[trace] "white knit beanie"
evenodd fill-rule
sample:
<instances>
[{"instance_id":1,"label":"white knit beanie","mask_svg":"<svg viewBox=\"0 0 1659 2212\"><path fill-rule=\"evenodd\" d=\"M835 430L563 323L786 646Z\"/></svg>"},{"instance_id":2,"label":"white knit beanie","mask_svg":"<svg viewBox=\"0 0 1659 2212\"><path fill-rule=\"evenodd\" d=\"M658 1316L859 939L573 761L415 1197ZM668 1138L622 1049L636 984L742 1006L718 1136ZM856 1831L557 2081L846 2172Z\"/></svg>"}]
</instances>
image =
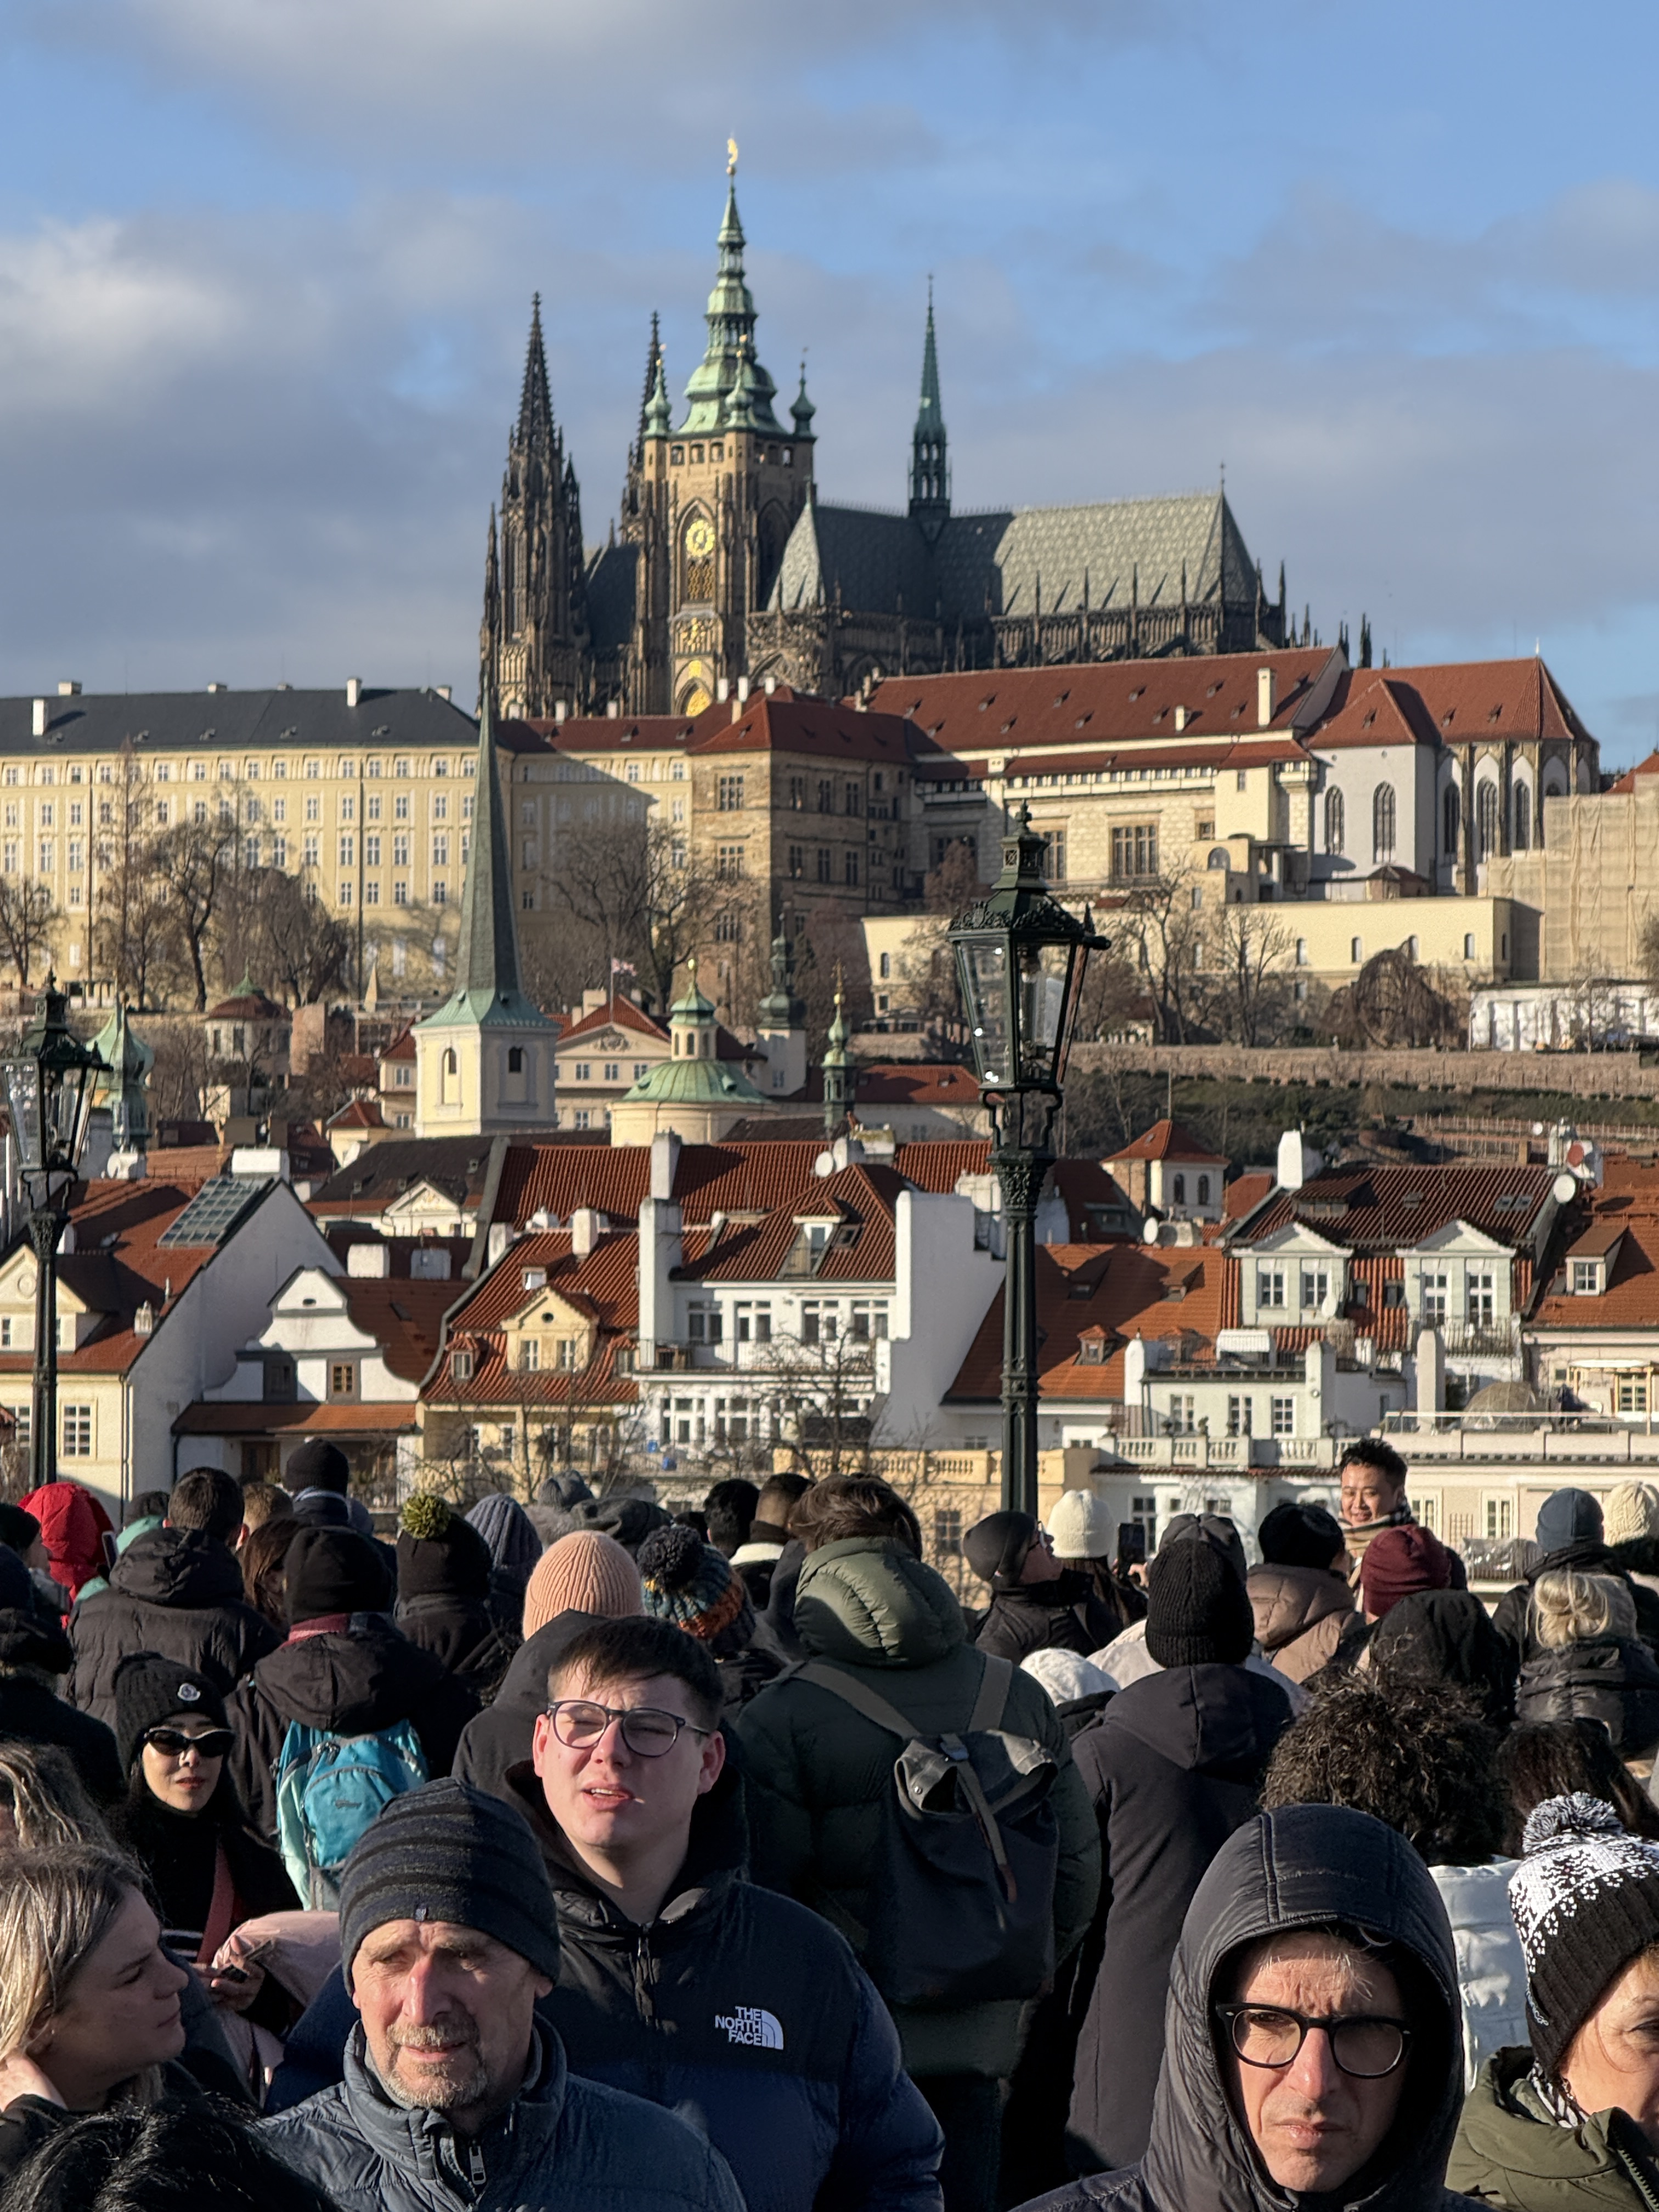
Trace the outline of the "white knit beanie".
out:
<instances>
[{"instance_id":1,"label":"white knit beanie","mask_svg":"<svg viewBox=\"0 0 1659 2212\"><path fill-rule=\"evenodd\" d=\"M1116 1531L1108 1504L1088 1490L1065 1490L1047 1517L1046 1524L1056 1558L1069 1559L1108 1559L1115 1549Z\"/></svg>"},{"instance_id":2,"label":"white knit beanie","mask_svg":"<svg viewBox=\"0 0 1659 2212\"><path fill-rule=\"evenodd\" d=\"M1050 1646L1031 1652L1022 1662L1022 1670L1029 1673L1039 1682L1056 1706L1117 1688L1114 1678L1099 1665L1074 1652Z\"/></svg>"},{"instance_id":3,"label":"white knit beanie","mask_svg":"<svg viewBox=\"0 0 1659 2212\"><path fill-rule=\"evenodd\" d=\"M1659 1487L1650 1482L1631 1480L1617 1485L1603 1500L1604 1541L1609 1546L1659 1535Z\"/></svg>"}]
</instances>

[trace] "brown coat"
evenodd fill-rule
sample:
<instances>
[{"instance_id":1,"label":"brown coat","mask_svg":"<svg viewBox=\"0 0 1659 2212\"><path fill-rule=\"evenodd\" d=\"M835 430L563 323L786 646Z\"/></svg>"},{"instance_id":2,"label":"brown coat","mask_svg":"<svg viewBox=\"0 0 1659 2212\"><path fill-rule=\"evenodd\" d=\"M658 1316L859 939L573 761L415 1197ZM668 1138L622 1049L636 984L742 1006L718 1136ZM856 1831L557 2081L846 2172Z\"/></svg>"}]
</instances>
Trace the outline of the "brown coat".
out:
<instances>
[{"instance_id":1,"label":"brown coat","mask_svg":"<svg viewBox=\"0 0 1659 2212\"><path fill-rule=\"evenodd\" d=\"M1263 1654L1276 1669L1297 1683L1304 1683L1331 1659L1346 1620L1355 1608L1355 1594L1343 1576L1321 1568L1261 1565L1251 1570L1246 1582L1255 1620L1256 1636Z\"/></svg>"}]
</instances>

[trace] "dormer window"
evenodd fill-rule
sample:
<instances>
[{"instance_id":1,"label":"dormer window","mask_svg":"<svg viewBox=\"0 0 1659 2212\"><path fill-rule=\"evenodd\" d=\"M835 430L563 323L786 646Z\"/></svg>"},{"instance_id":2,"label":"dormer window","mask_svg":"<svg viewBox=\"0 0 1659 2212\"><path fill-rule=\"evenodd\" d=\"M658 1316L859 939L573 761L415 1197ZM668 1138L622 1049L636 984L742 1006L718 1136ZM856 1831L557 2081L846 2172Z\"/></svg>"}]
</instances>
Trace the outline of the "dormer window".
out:
<instances>
[{"instance_id":1,"label":"dormer window","mask_svg":"<svg viewBox=\"0 0 1659 2212\"><path fill-rule=\"evenodd\" d=\"M1078 1364L1100 1365L1104 1364L1106 1346L1105 1332L1097 1327L1083 1333L1079 1338L1077 1356Z\"/></svg>"},{"instance_id":2,"label":"dormer window","mask_svg":"<svg viewBox=\"0 0 1659 2212\"><path fill-rule=\"evenodd\" d=\"M1573 1296L1600 1296L1603 1290L1604 1261L1600 1258L1572 1260L1570 1270L1570 1291Z\"/></svg>"},{"instance_id":3,"label":"dormer window","mask_svg":"<svg viewBox=\"0 0 1659 2212\"><path fill-rule=\"evenodd\" d=\"M471 1350L456 1350L452 1353L450 1364L452 1378L458 1382L470 1382L473 1376L474 1358Z\"/></svg>"}]
</instances>

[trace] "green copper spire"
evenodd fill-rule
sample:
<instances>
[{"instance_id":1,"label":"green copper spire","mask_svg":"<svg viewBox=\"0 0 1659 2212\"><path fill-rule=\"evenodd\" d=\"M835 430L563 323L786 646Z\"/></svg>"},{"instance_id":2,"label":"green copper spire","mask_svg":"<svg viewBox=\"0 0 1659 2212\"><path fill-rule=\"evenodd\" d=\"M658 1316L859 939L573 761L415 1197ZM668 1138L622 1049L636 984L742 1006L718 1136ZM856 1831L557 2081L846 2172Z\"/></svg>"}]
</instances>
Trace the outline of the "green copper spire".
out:
<instances>
[{"instance_id":1,"label":"green copper spire","mask_svg":"<svg viewBox=\"0 0 1659 2212\"><path fill-rule=\"evenodd\" d=\"M828 1033L826 1051L822 1063L824 1127L832 1134L850 1109L853 1087L853 1067L848 1050L848 1031L845 1017L843 974L837 963L834 1016Z\"/></svg>"},{"instance_id":2,"label":"green copper spire","mask_svg":"<svg viewBox=\"0 0 1659 2212\"><path fill-rule=\"evenodd\" d=\"M939 387L932 287L930 277L920 404L914 431L909 489L908 514L920 523L930 544L937 539L951 514L946 436Z\"/></svg>"},{"instance_id":3,"label":"green copper spire","mask_svg":"<svg viewBox=\"0 0 1659 2212\"><path fill-rule=\"evenodd\" d=\"M93 1079L91 1106L107 1108L111 1111L115 1147L118 1151L142 1152L151 1133L147 1084L155 1062L155 1051L130 1030L125 1000L118 1000L112 1013L92 1045L102 1065Z\"/></svg>"},{"instance_id":4,"label":"green copper spire","mask_svg":"<svg viewBox=\"0 0 1659 2212\"><path fill-rule=\"evenodd\" d=\"M671 434L672 409L666 389L663 357L659 350L654 377L642 419L642 436L647 439L664 438Z\"/></svg>"},{"instance_id":5,"label":"green copper spire","mask_svg":"<svg viewBox=\"0 0 1659 2212\"><path fill-rule=\"evenodd\" d=\"M771 947L771 993L759 1001L757 1010L757 1025L762 1030L785 1031L804 1026L806 1011L804 1003L795 994L795 953L786 925L781 923Z\"/></svg>"},{"instance_id":6,"label":"green copper spire","mask_svg":"<svg viewBox=\"0 0 1659 2212\"><path fill-rule=\"evenodd\" d=\"M523 994L520 986L518 951L510 875L510 852L496 765L491 700L487 683L480 720L473 821L464 888L454 987L447 1002L421 1027L444 1027L493 1024L518 1027L545 1025L546 1018Z\"/></svg>"},{"instance_id":7,"label":"green copper spire","mask_svg":"<svg viewBox=\"0 0 1659 2212\"><path fill-rule=\"evenodd\" d=\"M790 409L797 441L805 441L814 438L811 424L817 410L808 396L806 387L806 366L804 356L800 367L799 392Z\"/></svg>"},{"instance_id":8,"label":"green copper spire","mask_svg":"<svg viewBox=\"0 0 1659 2212\"><path fill-rule=\"evenodd\" d=\"M706 312L709 337L704 358L685 387L689 412L679 429L686 434L716 433L724 428L749 428L783 434L772 408L776 386L754 355L754 333L757 313L745 280L743 255L745 241L735 200L736 149L733 145L728 162L728 193L718 240L720 265ZM735 398L738 412L727 412Z\"/></svg>"}]
</instances>

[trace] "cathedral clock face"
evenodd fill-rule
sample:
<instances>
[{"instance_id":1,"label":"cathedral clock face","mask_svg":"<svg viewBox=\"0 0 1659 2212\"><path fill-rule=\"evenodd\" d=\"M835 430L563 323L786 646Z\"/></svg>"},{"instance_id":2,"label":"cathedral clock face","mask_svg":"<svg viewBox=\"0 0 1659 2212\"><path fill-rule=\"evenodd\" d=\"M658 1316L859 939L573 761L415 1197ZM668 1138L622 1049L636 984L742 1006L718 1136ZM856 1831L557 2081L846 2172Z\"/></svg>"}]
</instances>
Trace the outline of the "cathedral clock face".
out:
<instances>
[{"instance_id":1,"label":"cathedral clock face","mask_svg":"<svg viewBox=\"0 0 1659 2212\"><path fill-rule=\"evenodd\" d=\"M714 527L706 518L699 517L693 520L687 529L685 541L687 551L694 559L705 559L713 550L714 541Z\"/></svg>"}]
</instances>

